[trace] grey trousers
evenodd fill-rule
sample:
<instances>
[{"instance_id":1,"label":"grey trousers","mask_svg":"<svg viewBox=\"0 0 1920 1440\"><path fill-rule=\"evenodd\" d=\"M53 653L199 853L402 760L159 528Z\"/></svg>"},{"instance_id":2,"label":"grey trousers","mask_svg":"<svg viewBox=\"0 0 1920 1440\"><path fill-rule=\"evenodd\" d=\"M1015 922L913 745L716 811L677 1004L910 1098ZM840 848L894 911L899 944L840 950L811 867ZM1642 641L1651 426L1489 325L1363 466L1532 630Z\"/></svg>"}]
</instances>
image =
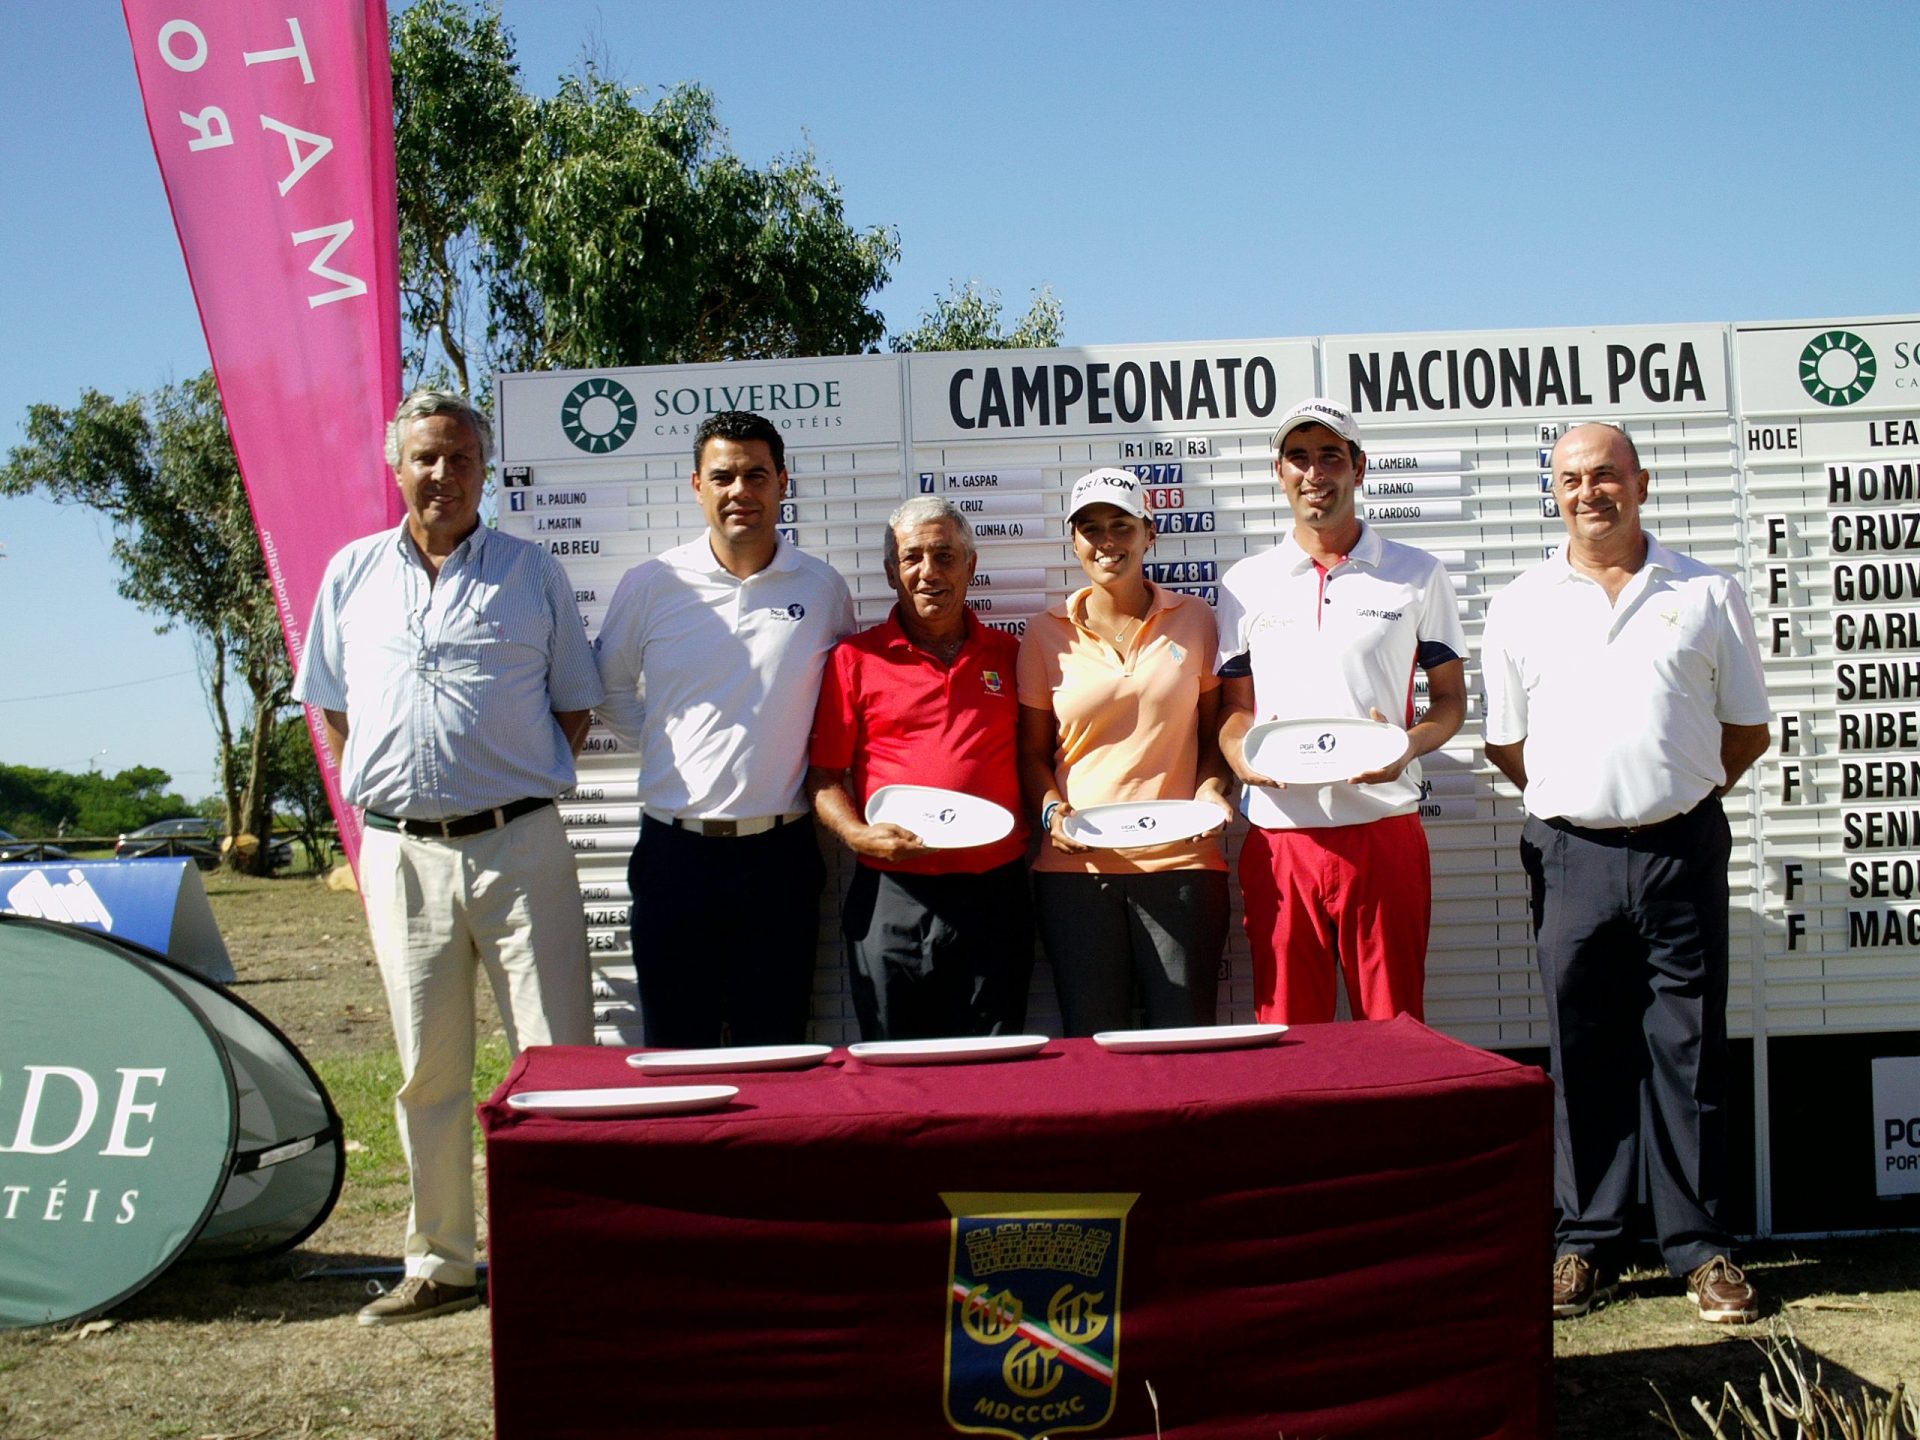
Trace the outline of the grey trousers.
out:
<instances>
[{"instance_id":1,"label":"grey trousers","mask_svg":"<svg viewBox=\"0 0 1920 1440\"><path fill-rule=\"evenodd\" d=\"M1612 1266L1632 1242L1626 1224L1644 1177L1663 1256L1676 1276L1731 1248L1719 1218L1726 1168L1729 829L1716 797L1685 815L1641 830L1592 830L1528 818L1520 847L1529 880L1556 1090L1555 1139L1556 1249Z\"/></svg>"},{"instance_id":2,"label":"grey trousers","mask_svg":"<svg viewBox=\"0 0 1920 1440\"><path fill-rule=\"evenodd\" d=\"M1066 1036L1082 1036L1132 1026L1134 986L1138 987L1147 1024L1155 1028L1215 1023L1217 978L1229 920L1228 877L1224 870L1184 869L1137 875L1037 872L1033 878L1042 940L1052 967Z\"/></svg>"}]
</instances>

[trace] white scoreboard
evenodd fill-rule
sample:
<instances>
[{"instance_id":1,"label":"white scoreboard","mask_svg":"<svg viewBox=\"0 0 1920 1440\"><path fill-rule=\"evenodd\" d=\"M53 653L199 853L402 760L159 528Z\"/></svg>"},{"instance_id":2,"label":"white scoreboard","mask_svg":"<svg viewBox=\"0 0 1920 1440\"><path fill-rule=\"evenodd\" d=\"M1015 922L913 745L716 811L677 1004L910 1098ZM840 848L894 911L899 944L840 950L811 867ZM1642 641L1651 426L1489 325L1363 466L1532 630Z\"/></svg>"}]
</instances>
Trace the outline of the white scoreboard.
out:
<instances>
[{"instance_id":1,"label":"white scoreboard","mask_svg":"<svg viewBox=\"0 0 1920 1440\"><path fill-rule=\"evenodd\" d=\"M1625 425L1653 476L1646 522L1666 543L1741 578L1756 616L1776 719L1774 748L1728 801L1735 832L1732 1030L1748 1036L1920 1031L1920 316L1772 324L1723 324L1315 338L840 358L499 376L497 392L503 469L499 524L562 558L590 634L624 570L701 529L688 483L694 429L714 409L756 409L784 432L793 484L781 518L784 536L835 565L851 584L862 625L883 619L892 600L880 564L886 515L912 494L946 494L972 519L981 554L972 602L982 621L1020 634L1028 618L1084 582L1065 538L1064 499L1074 477L1098 464L1128 467L1151 489L1159 523L1153 577L1211 600L1230 563L1274 544L1291 519L1271 469L1272 424L1296 400L1322 393L1354 409L1369 456L1362 511L1389 536L1436 553L1452 577L1476 646L1490 596L1557 546L1563 533L1548 487L1547 454L1565 426L1595 417ZM1426 763L1425 817L1436 875L1428 990L1429 1023L1476 1045L1542 1047L1547 1036L1516 849L1521 807L1483 758L1477 656L1468 658L1469 715L1460 735ZM634 758L596 728L564 811L578 856L609 1040L633 1036L631 956L623 869L638 827ZM824 1041L853 1036L837 933L837 892L822 901L815 1029ZM1249 960L1236 925L1221 1018L1250 1017ZM1033 1019L1043 1030L1053 1015L1044 966L1037 972Z\"/></svg>"}]
</instances>

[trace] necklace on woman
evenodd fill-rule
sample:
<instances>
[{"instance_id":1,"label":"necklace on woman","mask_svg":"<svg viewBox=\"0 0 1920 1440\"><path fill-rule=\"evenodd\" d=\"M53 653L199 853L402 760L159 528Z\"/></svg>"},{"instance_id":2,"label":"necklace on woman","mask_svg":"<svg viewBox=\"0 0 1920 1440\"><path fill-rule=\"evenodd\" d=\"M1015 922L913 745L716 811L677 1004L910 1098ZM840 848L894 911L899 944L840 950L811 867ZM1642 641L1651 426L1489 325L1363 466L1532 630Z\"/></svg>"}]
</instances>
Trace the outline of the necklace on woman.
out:
<instances>
[{"instance_id":1,"label":"necklace on woman","mask_svg":"<svg viewBox=\"0 0 1920 1440\"><path fill-rule=\"evenodd\" d=\"M1110 644L1118 651L1124 653L1129 637L1134 634L1143 622L1143 617L1137 617L1120 610L1114 615L1099 614L1091 603L1086 612L1088 624L1098 637Z\"/></svg>"}]
</instances>

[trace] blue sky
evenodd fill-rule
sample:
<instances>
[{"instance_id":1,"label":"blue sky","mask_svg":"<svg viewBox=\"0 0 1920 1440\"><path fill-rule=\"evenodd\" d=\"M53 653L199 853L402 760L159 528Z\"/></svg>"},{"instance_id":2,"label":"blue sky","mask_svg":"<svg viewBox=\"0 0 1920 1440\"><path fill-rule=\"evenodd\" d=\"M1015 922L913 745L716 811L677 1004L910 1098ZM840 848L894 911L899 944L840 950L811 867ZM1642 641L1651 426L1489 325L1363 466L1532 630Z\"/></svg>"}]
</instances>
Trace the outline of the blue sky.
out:
<instances>
[{"instance_id":1,"label":"blue sky","mask_svg":"<svg viewBox=\"0 0 1920 1440\"><path fill-rule=\"evenodd\" d=\"M982 279L1020 310L1038 285L1053 285L1073 344L1540 326L1852 316L1920 311L1920 195L1912 153L1920 128L1920 9L1911 4L1327 4L829 3L507 0L526 84L547 91L590 39L630 84L656 89L694 79L713 89L737 151L755 164L809 142L842 183L851 222L897 226L905 255L878 304L903 329L951 280ZM0 11L0 198L0 445L15 445L30 402L72 405L87 386L120 395L195 374L208 363L141 113L119 6L88 0L80 5L9 4ZM73 769L160 765L189 797L211 791L213 740L189 642L118 595L104 528L86 514L31 501L0 501L0 761Z\"/></svg>"}]
</instances>

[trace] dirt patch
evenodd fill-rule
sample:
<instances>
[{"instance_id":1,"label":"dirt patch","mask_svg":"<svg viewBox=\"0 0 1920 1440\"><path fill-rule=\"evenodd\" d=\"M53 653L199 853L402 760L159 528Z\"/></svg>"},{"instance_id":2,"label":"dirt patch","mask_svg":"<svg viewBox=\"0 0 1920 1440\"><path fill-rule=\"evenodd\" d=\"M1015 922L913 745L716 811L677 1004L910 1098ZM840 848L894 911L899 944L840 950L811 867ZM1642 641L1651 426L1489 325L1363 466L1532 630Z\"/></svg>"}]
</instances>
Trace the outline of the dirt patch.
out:
<instances>
[{"instance_id":1,"label":"dirt patch","mask_svg":"<svg viewBox=\"0 0 1920 1440\"><path fill-rule=\"evenodd\" d=\"M256 879L215 874L206 877L209 897L236 969L235 992L280 1027L311 1060L393 1050L387 1009L358 894L329 890L320 878ZM484 983L475 1025L484 1034L498 1032L498 1019Z\"/></svg>"}]
</instances>

